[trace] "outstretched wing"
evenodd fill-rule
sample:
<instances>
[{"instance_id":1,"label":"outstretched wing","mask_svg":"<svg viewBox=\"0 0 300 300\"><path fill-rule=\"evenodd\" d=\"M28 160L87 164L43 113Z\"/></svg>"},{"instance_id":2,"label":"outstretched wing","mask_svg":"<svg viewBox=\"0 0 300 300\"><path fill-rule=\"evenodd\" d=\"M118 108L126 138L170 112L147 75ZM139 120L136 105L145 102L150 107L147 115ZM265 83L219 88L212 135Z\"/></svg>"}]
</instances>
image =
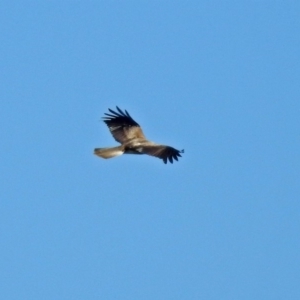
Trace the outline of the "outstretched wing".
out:
<instances>
[{"instance_id":1,"label":"outstretched wing","mask_svg":"<svg viewBox=\"0 0 300 300\"><path fill-rule=\"evenodd\" d=\"M105 113L106 117L103 117L104 121L107 125L115 140L122 144L131 139L138 138L142 138L146 139L139 124L132 119L132 118L127 111L123 112L118 106L116 106L117 112L110 109L109 108L110 115L109 113Z\"/></svg>"},{"instance_id":2,"label":"outstretched wing","mask_svg":"<svg viewBox=\"0 0 300 300\"><path fill-rule=\"evenodd\" d=\"M178 161L178 157L181 157L181 153L184 153L184 149L180 151L172 147L163 145L151 145L149 146L143 146L141 150L141 153L146 154L157 157L163 160L164 163L166 164L169 159L170 164L171 163L173 163L173 159L177 161Z\"/></svg>"}]
</instances>

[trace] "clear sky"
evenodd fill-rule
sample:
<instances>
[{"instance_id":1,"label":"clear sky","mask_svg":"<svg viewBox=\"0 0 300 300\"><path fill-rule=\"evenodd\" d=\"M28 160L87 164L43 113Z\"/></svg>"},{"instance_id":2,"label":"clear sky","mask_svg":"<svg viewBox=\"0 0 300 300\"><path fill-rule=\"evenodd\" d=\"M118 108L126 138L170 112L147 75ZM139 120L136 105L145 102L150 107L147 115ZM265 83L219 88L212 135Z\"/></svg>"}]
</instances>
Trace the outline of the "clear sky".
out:
<instances>
[{"instance_id":1,"label":"clear sky","mask_svg":"<svg viewBox=\"0 0 300 300\"><path fill-rule=\"evenodd\" d=\"M300 1L2 1L0 5L0 93L1 99L0 122L1 153L0 192L0 295L4 300L127 299L157 300L174 299L237 300L300 299L300 27ZM142 127L147 138L186 151L178 163L164 165L161 160L148 156L125 155L109 160L104 160L93 155L93 148L117 145L101 118L108 109L117 106L127 110Z\"/></svg>"}]
</instances>

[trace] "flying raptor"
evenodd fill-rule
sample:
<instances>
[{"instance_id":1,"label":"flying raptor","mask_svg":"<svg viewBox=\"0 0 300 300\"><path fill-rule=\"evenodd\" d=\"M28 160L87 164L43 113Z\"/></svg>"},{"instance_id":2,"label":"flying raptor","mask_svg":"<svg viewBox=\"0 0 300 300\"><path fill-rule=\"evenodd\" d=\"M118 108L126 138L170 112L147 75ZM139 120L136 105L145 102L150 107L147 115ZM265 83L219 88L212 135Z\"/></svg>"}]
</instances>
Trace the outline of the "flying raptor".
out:
<instances>
[{"instance_id":1,"label":"flying raptor","mask_svg":"<svg viewBox=\"0 0 300 300\"><path fill-rule=\"evenodd\" d=\"M178 161L178 157L181 157L181 153L184 153L184 149L180 151L172 147L155 143L146 139L140 126L129 114L125 109L125 113L116 105L117 112L109 108L109 113L105 113L104 121L108 127L115 140L121 144L119 146L107 148L98 148L94 149L94 154L98 156L106 159L125 154L147 154L162 159L165 165L169 159L170 164L174 160Z\"/></svg>"}]
</instances>

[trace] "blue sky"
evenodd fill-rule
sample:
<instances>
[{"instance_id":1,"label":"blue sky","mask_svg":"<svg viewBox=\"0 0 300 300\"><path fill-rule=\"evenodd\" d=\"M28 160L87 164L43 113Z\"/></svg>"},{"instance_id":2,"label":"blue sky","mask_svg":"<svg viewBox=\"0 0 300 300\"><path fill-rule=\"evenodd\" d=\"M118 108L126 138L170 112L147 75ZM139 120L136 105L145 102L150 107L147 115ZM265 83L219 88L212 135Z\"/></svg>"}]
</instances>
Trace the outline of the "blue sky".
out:
<instances>
[{"instance_id":1,"label":"blue sky","mask_svg":"<svg viewBox=\"0 0 300 300\"><path fill-rule=\"evenodd\" d=\"M182 299L233 300L300 299L300 259L300 183L299 137L300 93L300 4L295 1L13 1L0 3L0 44L1 68L0 93L2 101L0 113L1 163L0 181L1 297L7 300L18 299ZM147 156L122 156L106 161L93 155L93 148L117 145L100 117L115 105L127 110L142 127L148 138L186 151L178 163L164 165L161 160Z\"/></svg>"}]
</instances>

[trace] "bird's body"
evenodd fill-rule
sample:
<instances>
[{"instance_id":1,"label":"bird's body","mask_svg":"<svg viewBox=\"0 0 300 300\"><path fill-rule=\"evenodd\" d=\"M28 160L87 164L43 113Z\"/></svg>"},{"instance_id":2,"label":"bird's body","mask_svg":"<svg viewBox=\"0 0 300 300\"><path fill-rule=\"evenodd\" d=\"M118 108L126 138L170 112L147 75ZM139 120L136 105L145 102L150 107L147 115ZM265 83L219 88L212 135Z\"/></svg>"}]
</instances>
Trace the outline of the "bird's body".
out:
<instances>
[{"instance_id":1,"label":"bird's body","mask_svg":"<svg viewBox=\"0 0 300 300\"><path fill-rule=\"evenodd\" d=\"M178 157L181 157L180 153L184 152L171 147L155 143L146 139L141 128L139 124L133 120L127 111L125 109L125 113L117 107L118 112L109 109L110 113L111 114L105 113L104 121L107 125L109 129L116 141L118 141L121 145L116 147L104 148L97 148L94 150L94 154L101 157L106 159L125 154L146 154L157 157L163 159L164 163L167 163L168 159L173 164L173 159L178 160Z\"/></svg>"}]
</instances>

